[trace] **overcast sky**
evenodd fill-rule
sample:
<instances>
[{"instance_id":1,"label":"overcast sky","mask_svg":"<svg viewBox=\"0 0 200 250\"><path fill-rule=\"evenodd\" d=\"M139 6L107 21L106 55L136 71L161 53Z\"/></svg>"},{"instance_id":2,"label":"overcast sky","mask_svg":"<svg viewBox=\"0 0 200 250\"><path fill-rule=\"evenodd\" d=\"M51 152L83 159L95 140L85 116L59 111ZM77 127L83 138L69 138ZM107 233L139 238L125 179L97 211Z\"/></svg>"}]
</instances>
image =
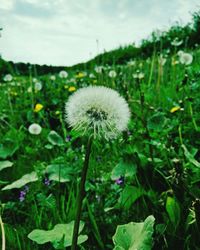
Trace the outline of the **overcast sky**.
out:
<instances>
[{"instance_id":1,"label":"overcast sky","mask_svg":"<svg viewBox=\"0 0 200 250\"><path fill-rule=\"evenodd\" d=\"M126 45L134 42L138 43L141 39L147 37L154 29L165 29L171 25L176 21L180 21L185 24L191 20L191 12L200 9L200 5L199 0L0 0L0 27L3 27L2 35L0 39L0 53L4 59L9 60L42 64L60 65L67 66L86 61L104 50L108 50L116 48L120 45Z\"/></svg>"}]
</instances>

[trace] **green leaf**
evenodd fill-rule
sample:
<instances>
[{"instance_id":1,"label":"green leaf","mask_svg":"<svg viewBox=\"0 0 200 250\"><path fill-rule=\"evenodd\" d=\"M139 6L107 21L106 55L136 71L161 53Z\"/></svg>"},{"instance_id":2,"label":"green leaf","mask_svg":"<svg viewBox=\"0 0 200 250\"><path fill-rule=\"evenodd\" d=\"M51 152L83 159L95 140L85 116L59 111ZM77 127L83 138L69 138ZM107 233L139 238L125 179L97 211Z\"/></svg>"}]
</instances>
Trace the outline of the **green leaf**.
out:
<instances>
[{"instance_id":1,"label":"green leaf","mask_svg":"<svg viewBox=\"0 0 200 250\"><path fill-rule=\"evenodd\" d=\"M195 166L199 168L200 168L200 164L194 157L187 149L185 145L182 145L182 147L184 151L185 156L188 160L188 161L194 165Z\"/></svg>"},{"instance_id":2,"label":"green leaf","mask_svg":"<svg viewBox=\"0 0 200 250\"><path fill-rule=\"evenodd\" d=\"M137 223L135 222L131 222L127 224L118 226L116 230L115 234L113 237L113 241L115 246L114 250L137 250L135 249L142 250L148 250L152 249L152 240L153 228L155 220L154 216L150 215L151 216L148 216L144 222Z\"/></svg>"},{"instance_id":3,"label":"green leaf","mask_svg":"<svg viewBox=\"0 0 200 250\"><path fill-rule=\"evenodd\" d=\"M52 164L47 166L46 171L46 172L49 176L48 175L49 180L51 180L61 182L69 182L72 178L73 173L74 175L74 169L68 165L67 164L59 163L57 164Z\"/></svg>"},{"instance_id":4,"label":"green leaf","mask_svg":"<svg viewBox=\"0 0 200 250\"><path fill-rule=\"evenodd\" d=\"M133 177L136 173L136 167L133 163L122 161L120 161L113 169L111 173L111 179L114 180L115 180L121 177L121 176L128 177Z\"/></svg>"},{"instance_id":5,"label":"green leaf","mask_svg":"<svg viewBox=\"0 0 200 250\"><path fill-rule=\"evenodd\" d=\"M176 200L176 199L170 196L168 196L166 202L166 210L169 216L170 220L173 224L176 228L177 227L180 221L180 208L179 204Z\"/></svg>"},{"instance_id":6,"label":"green leaf","mask_svg":"<svg viewBox=\"0 0 200 250\"><path fill-rule=\"evenodd\" d=\"M14 141L10 139L4 139L6 140L2 143L4 144L0 144L0 158L6 159L8 156L12 156L16 151L19 147L19 145Z\"/></svg>"},{"instance_id":7,"label":"green leaf","mask_svg":"<svg viewBox=\"0 0 200 250\"><path fill-rule=\"evenodd\" d=\"M27 184L31 182L34 182L38 180L38 178L36 172L32 171L34 172L32 172L21 177L21 178L14 182L4 187L2 190L8 190L16 188L20 188Z\"/></svg>"},{"instance_id":8,"label":"green leaf","mask_svg":"<svg viewBox=\"0 0 200 250\"><path fill-rule=\"evenodd\" d=\"M74 225L74 221L69 222L71 223L65 224L56 224L52 230L44 230L36 229L31 232L27 237L38 244L44 244L50 242L51 242L54 248L57 249L64 249L62 248L71 246L72 241L73 229ZM86 236L88 235L79 235L78 239L78 244L80 244L86 241L88 237ZM84 224L81 220L79 230L79 234L83 230Z\"/></svg>"},{"instance_id":9,"label":"green leaf","mask_svg":"<svg viewBox=\"0 0 200 250\"><path fill-rule=\"evenodd\" d=\"M0 161L0 171L6 168L14 166L13 165L13 163L9 161Z\"/></svg>"},{"instance_id":10,"label":"green leaf","mask_svg":"<svg viewBox=\"0 0 200 250\"><path fill-rule=\"evenodd\" d=\"M48 140L52 145L63 146L64 144L63 138L55 131L50 131L49 135L48 133L48 138L47 138Z\"/></svg>"},{"instance_id":11,"label":"green leaf","mask_svg":"<svg viewBox=\"0 0 200 250\"><path fill-rule=\"evenodd\" d=\"M159 112L158 112L148 119L147 125L150 130L161 131L165 125L167 121L167 120L164 115L163 113Z\"/></svg>"},{"instance_id":12,"label":"green leaf","mask_svg":"<svg viewBox=\"0 0 200 250\"><path fill-rule=\"evenodd\" d=\"M50 194L47 198L44 194L40 193L38 194L37 195L37 200L40 206L45 207L51 209L57 208L56 207L56 200L53 194Z\"/></svg>"},{"instance_id":13,"label":"green leaf","mask_svg":"<svg viewBox=\"0 0 200 250\"><path fill-rule=\"evenodd\" d=\"M143 190L140 188L132 186L126 186L121 193L118 201L122 207L123 206L125 209L129 209L134 202L140 197L144 194L144 190Z\"/></svg>"}]
</instances>

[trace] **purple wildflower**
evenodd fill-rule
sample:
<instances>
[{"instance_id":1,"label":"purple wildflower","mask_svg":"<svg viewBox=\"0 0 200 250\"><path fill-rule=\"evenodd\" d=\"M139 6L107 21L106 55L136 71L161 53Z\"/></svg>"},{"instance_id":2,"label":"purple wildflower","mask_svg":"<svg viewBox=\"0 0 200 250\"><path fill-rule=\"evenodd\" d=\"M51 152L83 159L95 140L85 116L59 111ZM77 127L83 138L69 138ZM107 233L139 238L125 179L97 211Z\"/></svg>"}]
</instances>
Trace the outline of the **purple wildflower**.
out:
<instances>
[{"instance_id":1,"label":"purple wildflower","mask_svg":"<svg viewBox=\"0 0 200 250\"><path fill-rule=\"evenodd\" d=\"M50 185L50 180L46 177L45 176L44 183L47 187L48 186Z\"/></svg>"},{"instance_id":2,"label":"purple wildflower","mask_svg":"<svg viewBox=\"0 0 200 250\"><path fill-rule=\"evenodd\" d=\"M23 202L25 199L27 193L29 189L27 185L26 187L25 185L24 190L20 191L19 200L21 202Z\"/></svg>"},{"instance_id":3,"label":"purple wildflower","mask_svg":"<svg viewBox=\"0 0 200 250\"><path fill-rule=\"evenodd\" d=\"M102 157L101 156L97 156L96 158L97 162L101 162L102 161Z\"/></svg>"},{"instance_id":4,"label":"purple wildflower","mask_svg":"<svg viewBox=\"0 0 200 250\"><path fill-rule=\"evenodd\" d=\"M66 142L70 142L71 140L71 136L69 135L67 135L65 140Z\"/></svg>"},{"instance_id":5,"label":"purple wildflower","mask_svg":"<svg viewBox=\"0 0 200 250\"><path fill-rule=\"evenodd\" d=\"M20 195L19 198L20 202L23 202L25 199L26 192L22 191L20 191Z\"/></svg>"},{"instance_id":6,"label":"purple wildflower","mask_svg":"<svg viewBox=\"0 0 200 250\"><path fill-rule=\"evenodd\" d=\"M124 177L122 175L121 177L115 180L115 182L117 185L121 185L124 184Z\"/></svg>"},{"instance_id":7,"label":"purple wildflower","mask_svg":"<svg viewBox=\"0 0 200 250\"><path fill-rule=\"evenodd\" d=\"M127 135L130 136L132 134L130 130L127 130Z\"/></svg>"}]
</instances>

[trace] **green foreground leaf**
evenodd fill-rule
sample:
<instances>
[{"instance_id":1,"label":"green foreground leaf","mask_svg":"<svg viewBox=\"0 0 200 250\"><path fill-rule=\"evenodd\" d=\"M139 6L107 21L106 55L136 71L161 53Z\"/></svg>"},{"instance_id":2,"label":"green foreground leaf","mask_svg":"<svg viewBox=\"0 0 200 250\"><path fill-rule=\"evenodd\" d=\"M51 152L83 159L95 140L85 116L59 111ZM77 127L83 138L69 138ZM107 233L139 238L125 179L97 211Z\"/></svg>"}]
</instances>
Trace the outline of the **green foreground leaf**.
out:
<instances>
[{"instance_id":1,"label":"green foreground leaf","mask_svg":"<svg viewBox=\"0 0 200 250\"><path fill-rule=\"evenodd\" d=\"M57 249L63 249L63 247L66 247L71 246L72 241L73 229L74 225L74 221L69 222L71 223L65 224L56 224L52 230L44 230L36 229L31 232L27 237L38 244L44 244L50 242L51 242L54 248ZM80 244L86 241L88 237L86 236L88 235L79 235L78 240L78 244ZM80 222L79 233L83 230L84 224L84 222L82 221Z\"/></svg>"},{"instance_id":2,"label":"green foreground leaf","mask_svg":"<svg viewBox=\"0 0 200 250\"><path fill-rule=\"evenodd\" d=\"M148 216L144 222L137 223L135 222L131 222L127 224L118 226L116 230L115 234L113 237L113 241L115 246L114 250L148 250L152 249L152 235L154 230L153 228L155 220L154 216L150 215L151 216Z\"/></svg>"}]
</instances>

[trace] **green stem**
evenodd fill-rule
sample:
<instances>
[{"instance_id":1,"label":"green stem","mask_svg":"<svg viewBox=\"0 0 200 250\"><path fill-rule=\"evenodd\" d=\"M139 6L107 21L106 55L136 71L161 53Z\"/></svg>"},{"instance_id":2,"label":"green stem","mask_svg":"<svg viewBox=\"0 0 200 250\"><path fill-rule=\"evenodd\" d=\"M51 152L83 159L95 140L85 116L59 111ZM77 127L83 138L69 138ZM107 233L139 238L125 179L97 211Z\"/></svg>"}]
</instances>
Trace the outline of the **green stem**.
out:
<instances>
[{"instance_id":1,"label":"green stem","mask_svg":"<svg viewBox=\"0 0 200 250\"><path fill-rule=\"evenodd\" d=\"M77 244L79 228L81 213L82 203L85 196L85 184L87 173L87 172L89 165L89 161L91 150L92 140L91 136L88 140L88 144L87 145L85 159L83 167L81 176L81 180L80 184L79 191L77 198L77 203L76 201L77 207L75 220L73 234L72 245L71 250L76 250L77 248Z\"/></svg>"},{"instance_id":2,"label":"green stem","mask_svg":"<svg viewBox=\"0 0 200 250\"><path fill-rule=\"evenodd\" d=\"M196 121L193 114L193 111L191 103L189 103L189 110L192 120L195 130L198 131L198 127L196 123Z\"/></svg>"},{"instance_id":3,"label":"green stem","mask_svg":"<svg viewBox=\"0 0 200 250\"><path fill-rule=\"evenodd\" d=\"M178 128L179 136L179 137L181 145L183 145L182 131L182 128L180 124Z\"/></svg>"},{"instance_id":4,"label":"green stem","mask_svg":"<svg viewBox=\"0 0 200 250\"><path fill-rule=\"evenodd\" d=\"M2 234L1 232L2 236L2 250L5 250L6 249L6 245L5 236L4 226L1 216L0 217L0 222L1 230Z\"/></svg>"}]
</instances>

